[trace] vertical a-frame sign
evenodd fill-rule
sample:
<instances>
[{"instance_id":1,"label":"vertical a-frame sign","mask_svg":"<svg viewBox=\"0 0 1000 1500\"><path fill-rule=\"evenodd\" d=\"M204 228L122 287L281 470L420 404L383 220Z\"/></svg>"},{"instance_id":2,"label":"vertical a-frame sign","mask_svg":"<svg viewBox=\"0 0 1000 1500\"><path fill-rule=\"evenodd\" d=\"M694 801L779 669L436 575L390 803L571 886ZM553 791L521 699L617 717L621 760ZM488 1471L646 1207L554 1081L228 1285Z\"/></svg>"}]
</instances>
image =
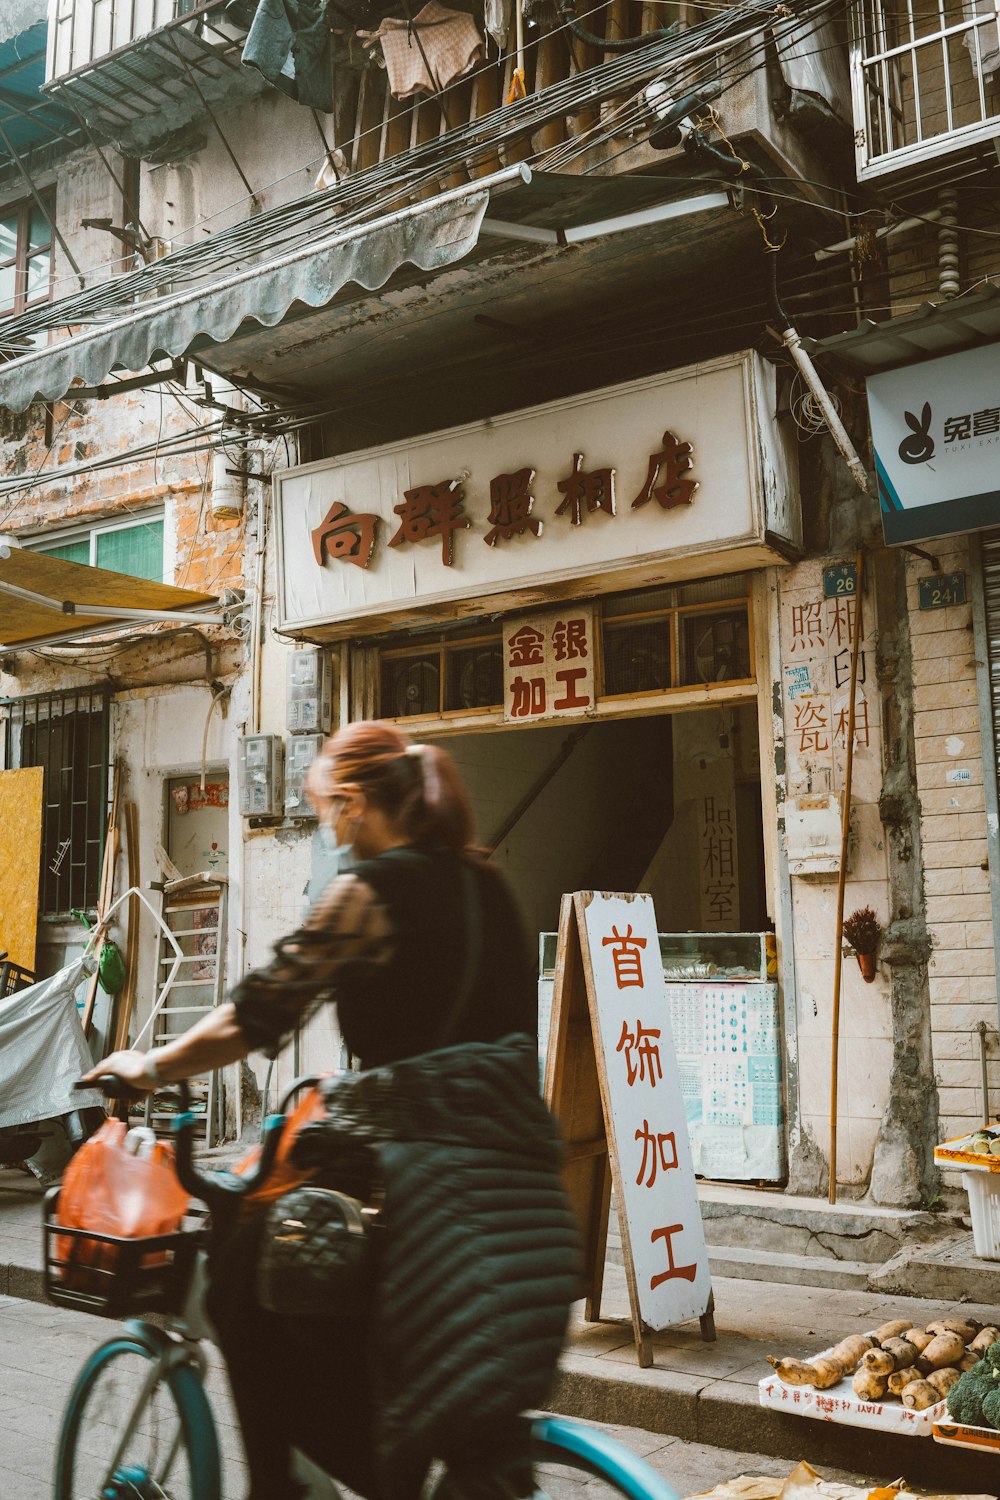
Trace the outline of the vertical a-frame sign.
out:
<instances>
[{"instance_id":1,"label":"vertical a-frame sign","mask_svg":"<svg viewBox=\"0 0 1000 1500\"><path fill-rule=\"evenodd\" d=\"M611 1192L614 1187L637 1354L641 1366L653 1363L649 1333L699 1317L704 1339L715 1339L713 1294L668 1009L653 901L649 895L578 892L562 897L544 1096L560 1122L566 1144L566 1183L584 1237L587 1320L599 1320Z\"/></svg>"}]
</instances>

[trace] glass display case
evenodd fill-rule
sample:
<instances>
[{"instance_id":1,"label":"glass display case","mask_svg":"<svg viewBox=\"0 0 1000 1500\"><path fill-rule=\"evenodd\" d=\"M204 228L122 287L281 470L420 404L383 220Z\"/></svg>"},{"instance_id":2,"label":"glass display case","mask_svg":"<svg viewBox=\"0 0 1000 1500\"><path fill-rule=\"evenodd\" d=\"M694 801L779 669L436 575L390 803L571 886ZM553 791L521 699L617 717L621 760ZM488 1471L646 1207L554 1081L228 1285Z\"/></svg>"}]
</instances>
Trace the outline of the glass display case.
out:
<instances>
[{"instance_id":1,"label":"glass display case","mask_svg":"<svg viewBox=\"0 0 1000 1500\"><path fill-rule=\"evenodd\" d=\"M705 933L659 933L664 979L664 1021L675 1050L696 1174L730 1181L779 1181L785 1176L782 1057L775 940L772 933ZM557 934L541 933L539 939L539 1046L543 1076L555 973Z\"/></svg>"},{"instance_id":2,"label":"glass display case","mask_svg":"<svg viewBox=\"0 0 1000 1500\"><path fill-rule=\"evenodd\" d=\"M718 979L724 982L740 980L766 980L774 977L776 964L773 933L692 933L658 934L665 980L669 982L689 980Z\"/></svg>"}]
</instances>

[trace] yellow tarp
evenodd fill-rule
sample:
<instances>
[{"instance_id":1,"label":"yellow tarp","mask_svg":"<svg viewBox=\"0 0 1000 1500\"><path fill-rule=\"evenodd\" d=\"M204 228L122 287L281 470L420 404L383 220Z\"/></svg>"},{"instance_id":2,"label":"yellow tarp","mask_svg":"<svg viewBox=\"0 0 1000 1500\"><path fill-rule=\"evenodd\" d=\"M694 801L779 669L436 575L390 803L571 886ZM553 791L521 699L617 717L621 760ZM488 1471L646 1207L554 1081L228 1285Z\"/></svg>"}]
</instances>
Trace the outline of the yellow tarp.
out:
<instances>
[{"instance_id":1,"label":"yellow tarp","mask_svg":"<svg viewBox=\"0 0 1000 1500\"><path fill-rule=\"evenodd\" d=\"M17 770L0 771L0 953L6 951L10 960L30 970L34 970L41 851L43 780L44 772L40 766Z\"/></svg>"},{"instance_id":2,"label":"yellow tarp","mask_svg":"<svg viewBox=\"0 0 1000 1500\"><path fill-rule=\"evenodd\" d=\"M27 548L12 548L9 557L0 559L0 581L54 601L55 608L0 592L0 646L12 647L97 628L103 623L109 628L122 622L102 616L101 606L154 610L190 609L215 603L215 597L50 556ZM64 600L78 606L75 614L64 614L60 608Z\"/></svg>"}]
</instances>

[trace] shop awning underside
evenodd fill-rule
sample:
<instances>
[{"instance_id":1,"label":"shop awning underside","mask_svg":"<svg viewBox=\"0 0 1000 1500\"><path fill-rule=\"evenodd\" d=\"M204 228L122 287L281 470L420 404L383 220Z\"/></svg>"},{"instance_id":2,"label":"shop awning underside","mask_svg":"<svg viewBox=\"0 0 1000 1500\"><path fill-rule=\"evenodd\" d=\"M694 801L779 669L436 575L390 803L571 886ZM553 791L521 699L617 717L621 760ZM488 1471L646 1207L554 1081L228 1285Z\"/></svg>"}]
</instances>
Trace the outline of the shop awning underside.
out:
<instances>
[{"instance_id":1,"label":"shop awning underside","mask_svg":"<svg viewBox=\"0 0 1000 1500\"><path fill-rule=\"evenodd\" d=\"M866 376L1000 341L1000 287L990 285L974 293L939 304L924 304L913 312L878 322L865 318L857 328L814 343L812 352L833 356L852 372Z\"/></svg>"},{"instance_id":2,"label":"shop awning underside","mask_svg":"<svg viewBox=\"0 0 1000 1500\"><path fill-rule=\"evenodd\" d=\"M205 611L219 602L212 596L97 568L14 546L0 548L0 650L21 648L64 640L82 639L129 623L138 624L166 617L190 622L194 617L207 624L222 618L217 615L192 615L192 611Z\"/></svg>"},{"instance_id":3,"label":"shop awning underside","mask_svg":"<svg viewBox=\"0 0 1000 1500\"><path fill-rule=\"evenodd\" d=\"M562 279L585 275L596 295L607 294L604 261L620 260L627 240L637 289L649 283L651 250L661 256L684 246L684 215L697 217L700 232L716 229L721 240L743 230L718 186L653 177L616 179L537 173L522 165L367 223L344 223L320 193L311 196L307 216L276 215L270 225L252 219L241 227L235 244L224 234L114 280L3 324L4 342L73 327L73 335L31 350L0 366L0 404L21 412L35 399L58 400L79 380L88 388L100 386L114 370L141 372L159 360L191 357L219 372L278 393L314 391L333 355L329 341L338 335L337 358L346 354L339 334L352 332L372 292L391 294L410 321L421 290L440 282L450 298L463 285L444 273L491 263L494 279L475 277L484 314L494 308L498 280L509 290L513 275L521 286L526 267L552 291ZM366 320L363 343L370 345L394 310L379 297L379 315Z\"/></svg>"}]
</instances>

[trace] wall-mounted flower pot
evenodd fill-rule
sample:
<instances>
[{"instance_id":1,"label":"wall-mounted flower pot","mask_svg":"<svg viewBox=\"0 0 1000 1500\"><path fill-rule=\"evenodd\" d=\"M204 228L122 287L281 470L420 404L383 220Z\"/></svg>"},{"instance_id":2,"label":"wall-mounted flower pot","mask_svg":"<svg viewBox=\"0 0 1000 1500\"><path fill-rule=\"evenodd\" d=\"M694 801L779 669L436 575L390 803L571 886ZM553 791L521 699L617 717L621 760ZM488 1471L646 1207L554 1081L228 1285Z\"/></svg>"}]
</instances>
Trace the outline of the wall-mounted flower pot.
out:
<instances>
[{"instance_id":1,"label":"wall-mounted flower pot","mask_svg":"<svg viewBox=\"0 0 1000 1500\"><path fill-rule=\"evenodd\" d=\"M857 959L862 976L866 983L872 983L876 977L877 961L876 953L857 953Z\"/></svg>"}]
</instances>

